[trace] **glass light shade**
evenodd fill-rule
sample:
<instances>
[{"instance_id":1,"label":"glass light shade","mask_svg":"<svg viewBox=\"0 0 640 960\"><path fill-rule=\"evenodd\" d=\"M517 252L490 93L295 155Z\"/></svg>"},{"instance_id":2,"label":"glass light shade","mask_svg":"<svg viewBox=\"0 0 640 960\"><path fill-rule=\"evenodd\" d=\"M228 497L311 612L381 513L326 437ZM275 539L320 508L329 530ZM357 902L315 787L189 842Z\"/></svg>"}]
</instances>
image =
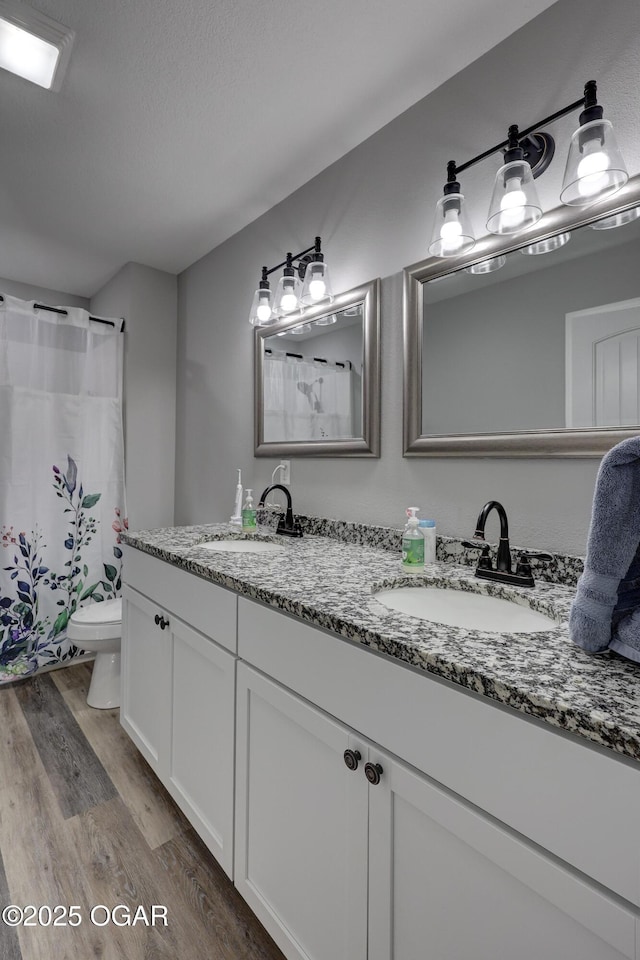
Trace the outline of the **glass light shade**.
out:
<instances>
[{"instance_id":1,"label":"glass light shade","mask_svg":"<svg viewBox=\"0 0 640 960\"><path fill-rule=\"evenodd\" d=\"M593 230L606 230L616 228L632 221L640 217L640 207L634 207L619 213L602 219L590 225Z\"/></svg>"},{"instance_id":2,"label":"glass light shade","mask_svg":"<svg viewBox=\"0 0 640 960\"><path fill-rule=\"evenodd\" d=\"M278 316L288 316L296 311L300 309L300 298L302 291L302 285L298 276L294 275L290 276L284 275L280 278L275 292L274 305L274 313Z\"/></svg>"},{"instance_id":3,"label":"glass light shade","mask_svg":"<svg viewBox=\"0 0 640 960\"><path fill-rule=\"evenodd\" d=\"M311 261L307 266L300 300L305 305L313 305L332 302L334 298L331 285L328 267L324 261Z\"/></svg>"},{"instance_id":4,"label":"glass light shade","mask_svg":"<svg viewBox=\"0 0 640 960\"><path fill-rule=\"evenodd\" d=\"M529 163L524 160L516 160L503 165L497 172L487 220L487 229L492 233L498 235L508 235L515 234L535 224L542 217L542 210Z\"/></svg>"},{"instance_id":5,"label":"glass light shade","mask_svg":"<svg viewBox=\"0 0 640 960\"><path fill-rule=\"evenodd\" d=\"M272 293L270 289L266 288L258 288L255 292L250 311L249 322L254 326L263 326L274 322L275 318L272 307Z\"/></svg>"},{"instance_id":6,"label":"glass light shade","mask_svg":"<svg viewBox=\"0 0 640 960\"><path fill-rule=\"evenodd\" d=\"M521 249L521 253L527 255L542 255L556 250L562 247L571 239L571 232L564 232L537 242L531 244Z\"/></svg>"},{"instance_id":7,"label":"glass light shade","mask_svg":"<svg viewBox=\"0 0 640 960\"><path fill-rule=\"evenodd\" d=\"M320 318L315 321L316 326L320 326L331 325L337 322L337 317L334 313Z\"/></svg>"},{"instance_id":8,"label":"glass light shade","mask_svg":"<svg viewBox=\"0 0 640 960\"><path fill-rule=\"evenodd\" d=\"M611 122L604 119L591 121L579 127L572 135L560 197L562 202L568 205L583 206L612 195L625 185L628 179L628 173L617 144Z\"/></svg>"},{"instance_id":9,"label":"glass light shade","mask_svg":"<svg viewBox=\"0 0 640 960\"><path fill-rule=\"evenodd\" d=\"M300 335L308 332L311 328L311 324L303 323L287 331L287 335Z\"/></svg>"},{"instance_id":10,"label":"glass light shade","mask_svg":"<svg viewBox=\"0 0 640 960\"><path fill-rule=\"evenodd\" d=\"M475 244L475 237L466 211L464 195L460 193L452 193L441 197L437 203L431 242L428 249L431 255L442 258L455 257L471 250Z\"/></svg>"},{"instance_id":11,"label":"glass light shade","mask_svg":"<svg viewBox=\"0 0 640 960\"><path fill-rule=\"evenodd\" d=\"M481 261L468 267L464 268L467 273L474 275L482 275L497 271L505 265L507 256L501 255L500 256Z\"/></svg>"}]
</instances>

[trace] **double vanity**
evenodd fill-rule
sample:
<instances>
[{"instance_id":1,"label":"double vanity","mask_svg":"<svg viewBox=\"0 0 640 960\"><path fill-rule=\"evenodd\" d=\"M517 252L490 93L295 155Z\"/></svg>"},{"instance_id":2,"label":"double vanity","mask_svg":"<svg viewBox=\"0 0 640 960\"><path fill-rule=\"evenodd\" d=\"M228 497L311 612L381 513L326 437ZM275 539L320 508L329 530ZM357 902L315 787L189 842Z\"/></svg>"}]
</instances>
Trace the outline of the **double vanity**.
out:
<instances>
[{"instance_id":1,"label":"double vanity","mask_svg":"<svg viewBox=\"0 0 640 960\"><path fill-rule=\"evenodd\" d=\"M471 557L458 541L439 539L438 561L418 577L402 576L398 531L303 518L304 538L242 537L226 524L166 529L126 534L121 723L265 927L290 960L441 960L640 959L640 695L638 667L614 656L590 657L569 642L566 622L580 563L574 558L555 558L530 589L477 579ZM473 628L460 619L470 602Z\"/></svg>"}]
</instances>

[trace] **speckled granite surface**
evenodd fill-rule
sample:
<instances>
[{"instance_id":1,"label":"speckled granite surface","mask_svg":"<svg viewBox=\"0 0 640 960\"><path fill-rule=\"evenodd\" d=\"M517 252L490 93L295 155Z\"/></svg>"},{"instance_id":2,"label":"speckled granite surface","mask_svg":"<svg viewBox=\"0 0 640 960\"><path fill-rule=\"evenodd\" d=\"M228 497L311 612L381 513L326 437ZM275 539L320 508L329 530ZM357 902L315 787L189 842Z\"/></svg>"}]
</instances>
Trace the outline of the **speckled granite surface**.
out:
<instances>
[{"instance_id":1,"label":"speckled granite surface","mask_svg":"<svg viewBox=\"0 0 640 960\"><path fill-rule=\"evenodd\" d=\"M338 520L296 515L305 535L312 535L337 539L343 542L367 545L389 550L401 550L402 530L388 527L368 525ZM541 562L532 557L531 564L534 578L572 586L576 586L584 565L583 558L571 555L554 554L552 562ZM437 559L446 562L475 567L478 559L478 550L464 548L461 539L437 535ZM512 552L515 559L525 548L512 544ZM266 516L260 509L258 515Z\"/></svg>"},{"instance_id":2,"label":"speckled granite surface","mask_svg":"<svg viewBox=\"0 0 640 960\"><path fill-rule=\"evenodd\" d=\"M476 579L471 567L439 562L419 576L403 576L398 552L314 535L296 539L270 536L282 549L270 554L209 552L198 544L207 540L241 536L228 523L132 532L121 537L129 545L254 599L436 675L635 760L640 760L640 667L612 654L591 657L570 643L566 623L574 589L562 584L538 581L533 589L504 586ZM391 611L374 598L373 592L391 584L413 586L424 583L489 594L533 607L555 620L552 628L533 634L502 634L444 626Z\"/></svg>"}]
</instances>

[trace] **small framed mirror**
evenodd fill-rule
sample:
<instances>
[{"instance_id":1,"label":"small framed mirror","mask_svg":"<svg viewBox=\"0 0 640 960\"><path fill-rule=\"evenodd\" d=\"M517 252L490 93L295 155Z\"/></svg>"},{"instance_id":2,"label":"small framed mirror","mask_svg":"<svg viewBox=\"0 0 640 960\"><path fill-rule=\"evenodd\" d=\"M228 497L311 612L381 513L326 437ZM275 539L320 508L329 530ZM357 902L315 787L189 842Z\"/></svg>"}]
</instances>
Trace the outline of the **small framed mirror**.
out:
<instances>
[{"instance_id":1,"label":"small framed mirror","mask_svg":"<svg viewBox=\"0 0 640 960\"><path fill-rule=\"evenodd\" d=\"M256 456L361 457L378 457L380 450L380 280L376 279L337 296L329 305L318 305L293 318L282 319L268 326L256 327L254 334L254 417Z\"/></svg>"},{"instance_id":2,"label":"small framed mirror","mask_svg":"<svg viewBox=\"0 0 640 960\"><path fill-rule=\"evenodd\" d=\"M640 177L635 177L613 198L583 210L562 206L545 215L535 229L514 237L485 236L467 256L450 259L430 258L404 270L404 456L561 457L599 457L621 440L640 433Z\"/></svg>"}]
</instances>

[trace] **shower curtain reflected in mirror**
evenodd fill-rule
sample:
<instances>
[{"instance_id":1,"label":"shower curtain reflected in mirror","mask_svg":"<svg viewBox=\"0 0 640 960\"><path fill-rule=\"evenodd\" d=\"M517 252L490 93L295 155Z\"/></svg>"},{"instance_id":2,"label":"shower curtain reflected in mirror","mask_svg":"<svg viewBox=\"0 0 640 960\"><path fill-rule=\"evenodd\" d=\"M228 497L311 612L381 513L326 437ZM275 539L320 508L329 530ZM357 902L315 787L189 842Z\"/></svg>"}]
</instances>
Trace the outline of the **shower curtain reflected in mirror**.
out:
<instances>
[{"instance_id":1,"label":"shower curtain reflected in mirror","mask_svg":"<svg viewBox=\"0 0 640 960\"><path fill-rule=\"evenodd\" d=\"M331 440L352 438L360 434L356 433L359 396L354 372L349 361L342 364L321 362L305 358L300 359L275 352L264 356L264 442L273 442L295 440L299 441L321 439Z\"/></svg>"},{"instance_id":2,"label":"shower curtain reflected in mirror","mask_svg":"<svg viewBox=\"0 0 640 960\"><path fill-rule=\"evenodd\" d=\"M119 534L125 525L122 407L123 347L122 320L110 325L91 319L85 310L67 307L65 316L38 308L34 303L6 296L0 303L0 425L2 444L0 451L0 683L70 660L79 653L66 638L67 621L77 607L114 597L120 593L122 552L118 546Z\"/></svg>"}]
</instances>

